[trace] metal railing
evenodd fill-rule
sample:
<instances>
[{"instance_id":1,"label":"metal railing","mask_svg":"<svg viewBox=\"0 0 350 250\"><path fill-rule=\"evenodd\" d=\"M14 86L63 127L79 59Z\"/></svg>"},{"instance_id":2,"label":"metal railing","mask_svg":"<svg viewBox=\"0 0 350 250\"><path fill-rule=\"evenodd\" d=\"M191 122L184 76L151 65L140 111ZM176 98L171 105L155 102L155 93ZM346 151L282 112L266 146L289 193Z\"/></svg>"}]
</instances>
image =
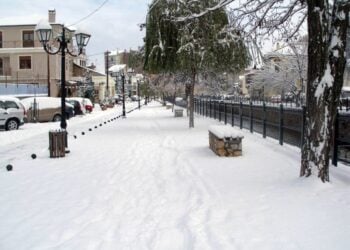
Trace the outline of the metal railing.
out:
<instances>
[{"instance_id":1,"label":"metal railing","mask_svg":"<svg viewBox=\"0 0 350 250\"><path fill-rule=\"evenodd\" d=\"M303 107L287 106L281 103L277 106L274 104L263 102L260 103L246 102L223 101L199 98L195 98L195 112L203 116L219 120L225 124L231 124L231 126L237 126L241 129L247 129L252 133L257 133L262 134L263 138L270 137L278 140L280 145L286 143L291 145L300 147L303 145L305 126L306 109ZM340 148L346 148L350 151L350 115L343 112L337 113L337 121L335 127L335 135L334 144L333 164L336 165L338 160L350 162L350 159L339 156L338 152Z\"/></svg>"}]
</instances>

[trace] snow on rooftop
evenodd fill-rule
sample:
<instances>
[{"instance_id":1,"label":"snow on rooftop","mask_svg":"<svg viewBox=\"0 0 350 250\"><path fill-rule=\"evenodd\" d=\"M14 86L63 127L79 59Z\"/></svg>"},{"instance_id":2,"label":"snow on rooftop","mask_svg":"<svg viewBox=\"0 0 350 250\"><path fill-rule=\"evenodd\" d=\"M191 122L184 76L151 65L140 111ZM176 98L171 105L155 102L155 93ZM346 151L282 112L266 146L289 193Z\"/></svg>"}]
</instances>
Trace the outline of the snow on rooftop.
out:
<instances>
[{"instance_id":1,"label":"snow on rooftop","mask_svg":"<svg viewBox=\"0 0 350 250\"><path fill-rule=\"evenodd\" d=\"M119 51L117 50L113 50L115 51L110 51L110 55L109 53L110 56L114 56L119 54Z\"/></svg>"},{"instance_id":2,"label":"snow on rooftop","mask_svg":"<svg viewBox=\"0 0 350 250\"><path fill-rule=\"evenodd\" d=\"M52 28L50 24L47 19L41 19L36 26L35 30L36 28L36 30L47 29L52 29Z\"/></svg>"},{"instance_id":3,"label":"snow on rooftop","mask_svg":"<svg viewBox=\"0 0 350 250\"><path fill-rule=\"evenodd\" d=\"M110 67L108 71L111 72L120 72L121 70L125 70L126 66L126 64L118 64L116 65L115 65L111 67Z\"/></svg>"},{"instance_id":4,"label":"snow on rooftop","mask_svg":"<svg viewBox=\"0 0 350 250\"><path fill-rule=\"evenodd\" d=\"M47 19L47 17L45 16L39 15L33 14L35 15L21 16L16 16L0 18L0 26L5 26L24 25L35 25L41 20Z\"/></svg>"},{"instance_id":5,"label":"snow on rooftop","mask_svg":"<svg viewBox=\"0 0 350 250\"><path fill-rule=\"evenodd\" d=\"M11 26L30 25L37 25L40 21L41 20L47 20L47 16L46 15L42 15L34 14L33 15L23 16L19 16L3 17L1 18L0 16L0 26ZM53 24L63 24L64 22L55 20L57 21ZM70 29L72 28L70 27L69 27Z\"/></svg>"}]
</instances>

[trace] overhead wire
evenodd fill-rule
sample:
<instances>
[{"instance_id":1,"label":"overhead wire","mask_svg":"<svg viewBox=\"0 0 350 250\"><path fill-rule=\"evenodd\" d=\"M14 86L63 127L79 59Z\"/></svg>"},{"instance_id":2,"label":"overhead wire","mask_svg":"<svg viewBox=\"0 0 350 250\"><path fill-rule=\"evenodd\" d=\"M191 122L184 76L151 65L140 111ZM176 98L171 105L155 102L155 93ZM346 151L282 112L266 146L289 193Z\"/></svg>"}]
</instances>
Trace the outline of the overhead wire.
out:
<instances>
[{"instance_id":1,"label":"overhead wire","mask_svg":"<svg viewBox=\"0 0 350 250\"><path fill-rule=\"evenodd\" d=\"M72 24L68 25L68 27L76 25L87 19L94 14L100 10L109 0L105 0L99 7L86 16L82 18L76 22Z\"/></svg>"}]
</instances>

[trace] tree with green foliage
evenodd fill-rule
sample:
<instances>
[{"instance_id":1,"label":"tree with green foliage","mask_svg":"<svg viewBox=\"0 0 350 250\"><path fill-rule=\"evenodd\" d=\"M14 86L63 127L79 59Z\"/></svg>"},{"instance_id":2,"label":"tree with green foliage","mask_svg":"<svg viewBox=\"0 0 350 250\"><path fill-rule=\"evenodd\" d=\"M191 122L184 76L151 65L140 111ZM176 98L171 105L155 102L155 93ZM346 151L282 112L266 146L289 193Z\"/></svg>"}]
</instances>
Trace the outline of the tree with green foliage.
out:
<instances>
[{"instance_id":1,"label":"tree with green foliage","mask_svg":"<svg viewBox=\"0 0 350 250\"><path fill-rule=\"evenodd\" d=\"M197 76L208 71L225 72L239 72L248 65L249 59L248 53L239 31L229 28L229 20L227 14L224 9L220 8L205 15L192 19L180 20L177 18L185 15L194 15L201 12L219 1L218 0L200 1L194 1L186 0L182 1L160 0L155 0L151 5L147 18L146 28L145 51L145 70L151 73L162 73L160 72L175 73L180 72L189 75L191 79L189 90L190 103L189 108L189 128L194 127L194 89Z\"/></svg>"}]
</instances>

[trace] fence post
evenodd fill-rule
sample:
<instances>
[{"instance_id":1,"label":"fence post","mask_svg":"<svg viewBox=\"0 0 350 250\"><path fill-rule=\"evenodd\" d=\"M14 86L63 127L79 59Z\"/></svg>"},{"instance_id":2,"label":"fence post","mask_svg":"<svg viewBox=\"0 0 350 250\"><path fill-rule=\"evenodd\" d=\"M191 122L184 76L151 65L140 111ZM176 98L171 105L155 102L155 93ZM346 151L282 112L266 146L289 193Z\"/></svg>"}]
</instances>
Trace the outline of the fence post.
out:
<instances>
[{"instance_id":1,"label":"fence post","mask_svg":"<svg viewBox=\"0 0 350 250\"><path fill-rule=\"evenodd\" d=\"M225 117L224 115L225 122L225 126L227 123L227 104L225 101L224 106L224 111Z\"/></svg>"},{"instance_id":2,"label":"fence post","mask_svg":"<svg viewBox=\"0 0 350 250\"><path fill-rule=\"evenodd\" d=\"M279 118L280 121L279 126L279 144L282 145L283 145L283 139L284 131L282 130L284 130L283 126L284 128L283 119L283 104L280 104L280 110L279 114L280 118L279 116L280 120Z\"/></svg>"},{"instance_id":3,"label":"fence post","mask_svg":"<svg viewBox=\"0 0 350 250\"><path fill-rule=\"evenodd\" d=\"M214 101L214 119L216 120L217 117L216 112L216 105L217 101Z\"/></svg>"},{"instance_id":4,"label":"fence post","mask_svg":"<svg viewBox=\"0 0 350 250\"><path fill-rule=\"evenodd\" d=\"M339 114L337 110L335 121L334 131L333 146L332 163L335 166L337 166L338 156L338 146L339 128Z\"/></svg>"},{"instance_id":5,"label":"fence post","mask_svg":"<svg viewBox=\"0 0 350 250\"><path fill-rule=\"evenodd\" d=\"M201 111L200 111L202 116L203 116L204 104L204 102L202 98L201 100Z\"/></svg>"},{"instance_id":6,"label":"fence post","mask_svg":"<svg viewBox=\"0 0 350 250\"><path fill-rule=\"evenodd\" d=\"M300 142L301 146L300 144L301 151L303 148L303 146L305 142L304 139L305 141L305 130L306 114L306 106L302 106L302 115L301 130L301 138Z\"/></svg>"},{"instance_id":7,"label":"fence post","mask_svg":"<svg viewBox=\"0 0 350 250\"><path fill-rule=\"evenodd\" d=\"M204 116L204 101L202 98L201 103L202 103L201 106L202 106L201 115Z\"/></svg>"},{"instance_id":8,"label":"fence post","mask_svg":"<svg viewBox=\"0 0 350 250\"><path fill-rule=\"evenodd\" d=\"M253 110L252 101L250 101L250 132L253 133Z\"/></svg>"},{"instance_id":9,"label":"fence post","mask_svg":"<svg viewBox=\"0 0 350 250\"><path fill-rule=\"evenodd\" d=\"M266 138L266 121L267 117L266 112L266 104L267 103L263 102L263 138Z\"/></svg>"},{"instance_id":10,"label":"fence post","mask_svg":"<svg viewBox=\"0 0 350 250\"><path fill-rule=\"evenodd\" d=\"M198 99L194 98L194 111L196 114L197 110L197 100ZM172 104L175 104L175 100L174 103Z\"/></svg>"},{"instance_id":11,"label":"fence post","mask_svg":"<svg viewBox=\"0 0 350 250\"><path fill-rule=\"evenodd\" d=\"M199 109L200 103L200 99L197 99L197 113L199 113L200 107Z\"/></svg>"},{"instance_id":12,"label":"fence post","mask_svg":"<svg viewBox=\"0 0 350 250\"><path fill-rule=\"evenodd\" d=\"M241 100L240 103L239 115L240 121L240 129L244 128L243 127L243 116L242 118L243 112L243 105Z\"/></svg>"},{"instance_id":13,"label":"fence post","mask_svg":"<svg viewBox=\"0 0 350 250\"><path fill-rule=\"evenodd\" d=\"M204 110L205 107L204 106L205 102L202 98L202 116L204 116L204 112L205 108Z\"/></svg>"},{"instance_id":14,"label":"fence post","mask_svg":"<svg viewBox=\"0 0 350 250\"><path fill-rule=\"evenodd\" d=\"M208 101L206 98L205 103L205 116L208 117Z\"/></svg>"},{"instance_id":15,"label":"fence post","mask_svg":"<svg viewBox=\"0 0 350 250\"><path fill-rule=\"evenodd\" d=\"M219 101L219 110L218 108L219 112L219 122L221 122L221 101Z\"/></svg>"},{"instance_id":16,"label":"fence post","mask_svg":"<svg viewBox=\"0 0 350 250\"><path fill-rule=\"evenodd\" d=\"M198 99L194 98L194 111L196 114L197 110L197 100ZM175 104L175 100L174 103L172 104Z\"/></svg>"},{"instance_id":17,"label":"fence post","mask_svg":"<svg viewBox=\"0 0 350 250\"><path fill-rule=\"evenodd\" d=\"M212 115L212 101L210 98L209 103L209 116L211 119Z\"/></svg>"},{"instance_id":18,"label":"fence post","mask_svg":"<svg viewBox=\"0 0 350 250\"><path fill-rule=\"evenodd\" d=\"M199 108L200 104L200 99L197 99L197 113L199 113L200 107Z\"/></svg>"},{"instance_id":19,"label":"fence post","mask_svg":"<svg viewBox=\"0 0 350 250\"><path fill-rule=\"evenodd\" d=\"M234 104L235 103L231 102L231 122L233 128L234 126Z\"/></svg>"}]
</instances>

